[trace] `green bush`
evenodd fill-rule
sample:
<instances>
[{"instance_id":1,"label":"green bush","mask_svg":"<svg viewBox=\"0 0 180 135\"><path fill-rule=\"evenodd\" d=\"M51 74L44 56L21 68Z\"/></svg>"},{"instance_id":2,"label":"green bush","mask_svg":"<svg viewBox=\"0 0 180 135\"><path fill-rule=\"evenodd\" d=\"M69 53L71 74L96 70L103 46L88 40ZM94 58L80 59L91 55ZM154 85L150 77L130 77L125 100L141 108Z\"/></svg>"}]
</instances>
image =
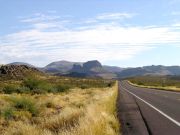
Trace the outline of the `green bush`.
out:
<instances>
[{"instance_id":1,"label":"green bush","mask_svg":"<svg viewBox=\"0 0 180 135\"><path fill-rule=\"evenodd\" d=\"M6 94L19 93L30 93L30 88L22 86L23 87L12 86L14 85L7 85L9 86L5 86L2 91L4 91L2 92Z\"/></svg>"},{"instance_id":2,"label":"green bush","mask_svg":"<svg viewBox=\"0 0 180 135\"><path fill-rule=\"evenodd\" d=\"M38 89L38 85L39 86L41 82L38 80L34 78L27 78L29 79L25 79L23 82L23 86L27 87L31 90Z\"/></svg>"},{"instance_id":3,"label":"green bush","mask_svg":"<svg viewBox=\"0 0 180 135\"><path fill-rule=\"evenodd\" d=\"M23 81L23 86L29 88L32 93L35 94L42 94L48 92L53 92L55 91L53 85L51 84L47 81L43 80L39 80L35 78L29 78Z\"/></svg>"},{"instance_id":4,"label":"green bush","mask_svg":"<svg viewBox=\"0 0 180 135\"><path fill-rule=\"evenodd\" d=\"M37 116L39 112L38 109L37 105L35 103L32 99L28 98L20 97L22 98L12 98L11 100L13 103L13 107L17 110L29 111L32 115L33 116Z\"/></svg>"},{"instance_id":5,"label":"green bush","mask_svg":"<svg viewBox=\"0 0 180 135\"><path fill-rule=\"evenodd\" d=\"M35 89L30 92L33 94L45 94L47 92L45 90L39 89Z\"/></svg>"},{"instance_id":6,"label":"green bush","mask_svg":"<svg viewBox=\"0 0 180 135\"><path fill-rule=\"evenodd\" d=\"M30 88L22 86L23 87L19 87L16 91L18 93L30 93Z\"/></svg>"},{"instance_id":7,"label":"green bush","mask_svg":"<svg viewBox=\"0 0 180 135\"><path fill-rule=\"evenodd\" d=\"M39 84L38 89L43 90L45 92L54 92L54 88L53 85L45 81L41 81Z\"/></svg>"},{"instance_id":8,"label":"green bush","mask_svg":"<svg viewBox=\"0 0 180 135\"><path fill-rule=\"evenodd\" d=\"M81 79L77 78L59 77L42 78L34 77L36 76L32 76L30 77L29 77L20 82L20 81L17 83L11 84L8 86L4 87L4 84L1 88L0 86L0 91L3 91L1 92L9 94L14 93L20 93L37 94L52 93L63 92L67 92L70 88L74 88L77 87L82 89L93 88L98 88L109 87L113 86L114 82L113 80L94 79L87 78Z\"/></svg>"},{"instance_id":9,"label":"green bush","mask_svg":"<svg viewBox=\"0 0 180 135\"><path fill-rule=\"evenodd\" d=\"M54 108L56 106L51 102L49 101L44 105L48 108Z\"/></svg>"},{"instance_id":10,"label":"green bush","mask_svg":"<svg viewBox=\"0 0 180 135\"><path fill-rule=\"evenodd\" d=\"M8 108L4 108L1 113L3 117L7 120L12 119L14 116L14 112L12 107L6 107Z\"/></svg>"},{"instance_id":11,"label":"green bush","mask_svg":"<svg viewBox=\"0 0 180 135\"><path fill-rule=\"evenodd\" d=\"M89 88L87 85L83 84L83 86L82 84L80 88L82 89L86 89Z\"/></svg>"},{"instance_id":12,"label":"green bush","mask_svg":"<svg viewBox=\"0 0 180 135\"><path fill-rule=\"evenodd\" d=\"M108 87L112 87L113 86L113 82L112 84L111 82L107 84Z\"/></svg>"},{"instance_id":13,"label":"green bush","mask_svg":"<svg viewBox=\"0 0 180 135\"><path fill-rule=\"evenodd\" d=\"M70 88L70 86L68 85L57 85L56 88L56 92L68 92Z\"/></svg>"},{"instance_id":14,"label":"green bush","mask_svg":"<svg viewBox=\"0 0 180 135\"><path fill-rule=\"evenodd\" d=\"M5 86L3 89L3 92L6 94L11 94L17 92L17 90L18 88L14 86L10 85L7 85L9 86Z\"/></svg>"},{"instance_id":15,"label":"green bush","mask_svg":"<svg viewBox=\"0 0 180 135\"><path fill-rule=\"evenodd\" d=\"M144 85L143 82L139 82L136 84L140 85Z\"/></svg>"}]
</instances>

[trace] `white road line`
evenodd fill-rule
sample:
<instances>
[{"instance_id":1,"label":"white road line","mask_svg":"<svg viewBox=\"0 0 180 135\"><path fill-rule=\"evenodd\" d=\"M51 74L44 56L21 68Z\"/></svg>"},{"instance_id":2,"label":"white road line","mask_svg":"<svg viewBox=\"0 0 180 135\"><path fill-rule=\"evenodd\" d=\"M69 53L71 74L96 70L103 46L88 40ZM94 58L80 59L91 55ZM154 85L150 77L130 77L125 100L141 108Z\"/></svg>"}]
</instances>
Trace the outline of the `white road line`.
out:
<instances>
[{"instance_id":1,"label":"white road line","mask_svg":"<svg viewBox=\"0 0 180 135\"><path fill-rule=\"evenodd\" d=\"M177 121L172 118L160 110L149 103L136 95L133 93L129 91L125 88L123 86L123 89L127 92L131 94L140 100L145 103L158 112L168 119L175 124L180 127L180 122Z\"/></svg>"}]
</instances>

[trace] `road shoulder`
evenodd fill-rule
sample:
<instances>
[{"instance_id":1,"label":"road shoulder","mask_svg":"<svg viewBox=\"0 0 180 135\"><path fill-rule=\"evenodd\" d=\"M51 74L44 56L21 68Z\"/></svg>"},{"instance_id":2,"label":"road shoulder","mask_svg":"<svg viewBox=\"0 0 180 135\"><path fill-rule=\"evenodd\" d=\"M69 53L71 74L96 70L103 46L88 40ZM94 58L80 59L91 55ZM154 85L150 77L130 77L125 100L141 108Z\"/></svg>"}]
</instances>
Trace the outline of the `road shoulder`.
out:
<instances>
[{"instance_id":1,"label":"road shoulder","mask_svg":"<svg viewBox=\"0 0 180 135\"><path fill-rule=\"evenodd\" d=\"M121 90L123 89L120 85L119 88L119 92L117 101L118 115L119 118L121 123L122 133L124 135L149 135L147 128L143 119L141 115L141 113L134 97L126 92L127 91Z\"/></svg>"}]
</instances>

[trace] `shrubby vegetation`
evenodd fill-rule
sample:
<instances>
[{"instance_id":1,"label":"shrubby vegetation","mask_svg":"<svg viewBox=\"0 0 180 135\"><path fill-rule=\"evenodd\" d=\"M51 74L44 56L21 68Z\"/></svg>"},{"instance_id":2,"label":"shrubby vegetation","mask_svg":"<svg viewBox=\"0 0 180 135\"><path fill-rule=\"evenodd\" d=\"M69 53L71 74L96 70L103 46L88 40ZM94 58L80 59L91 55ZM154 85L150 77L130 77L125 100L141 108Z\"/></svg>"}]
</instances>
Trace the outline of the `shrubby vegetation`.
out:
<instances>
[{"instance_id":1,"label":"shrubby vegetation","mask_svg":"<svg viewBox=\"0 0 180 135\"><path fill-rule=\"evenodd\" d=\"M7 85L9 86L6 86L3 88L3 92L6 94L11 94L18 91L18 87L14 85L15 86L11 85Z\"/></svg>"},{"instance_id":2,"label":"shrubby vegetation","mask_svg":"<svg viewBox=\"0 0 180 135\"><path fill-rule=\"evenodd\" d=\"M2 116L7 120L12 119L14 116L14 111L12 107L7 107L1 110L1 116Z\"/></svg>"},{"instance_id":3,"label":"shrubby vegetation","mask_svg":"<svg viewBox=\"0 0 180 135\"><path fill-rule=\"evenodd\" d=\"M172 89L176 90L180 89L180 76L139 76L141 77L137 77L129 78L128 80L133 83L138 85L145 86L152 86L152 88L156 88L156 87L160 89L168 89L172 90L170 89L174 90Z\"/></svg>"},{"instance_id":4,"label":"shrubby vegetation","mask_svg":"<svg viewBox=\"0 0 180 135\"><path fill-rule=\"evenodd\" d=\"M33 115L31 116L37 116L39 112L38 111L39 108L37 107L35 101L33 101L33 99L25 97L18 97L20 98L16 97L13 97L9 99L12 103L12 107L16 109L17 111L21 110L19 111L23 110L21 111L27 111Z\"/></svg>"},{"instance_id":5,"label":"shrubby vegetation","mask_svg":"<svg viewBox=\"0 0 180 135\"><path fill-rule=\"evenodd\" d=\"M19 94L15 93L11 94L0 94L0 134L10 135L14 134L29 135L39 135L43 134L50 135L119 135L119 123L116 116L116 106L117 88L117 83L111 87L83 89L75 87L67 93L61 93L66 91L70 87L59 85L53 85L48 82L54 90L59 92L43 94L31 94L33 93ZM31 80L32 84L27 80L25 80L28 85L24 85L25 82L19 83L19 87L27 87L30 92L35 89L39 89L42 83L38 81L38 85ZM46 80L43 80L43 84ZM34 86L31 88L29 87Z\"/></svg>"},{"instance_id":6,"label":"shrubby vegetation","mask_svg":"<svg viewBox=\"0 0 180 135\"><path fill-rule=\"evenodd\" d=\"M44 75L29 75L18 79L2 79L0 82L0 134L7 135L49 135L107 135L119 135L119 125L118 121L116 117L116 109L117 83L115 86L115 81L111 80L80 78L63 77Z\"/></svg>"},{"instance_id":7,"label":"shrubby vegetation","mask_svg":"<svg viewBox=\"0 0 180 135\"><path fill-rule=\"evenodd\" d=\"M5 99L9 104L3 108L1 110L1 116L2 116L7 120L14 119L18 119L18 117L23 117L19 115L21 115L28 114L30 118L31 117L38 116L39 112L39 108L35 102L32 98L23 97L13 96L9 96L11 97L6 97Z\"/></svg>"},{"instance_id":8,"label":"shrubby vegetation","mask_svg":"<svg viewBox=\"0 0 180 135\"><path fill-rule=\"evenodd\" d=\"M41 78L33 76L30 77L23 79L25 80L19 81L12 81L12 80L4 82L2 81L0 84L0 92L7 94L18 93L25 93L38 94L51 93L68 92L70 89L75 88L87 89L88 88L97 88L112 87L114 83L114 81L98 79L87 79L71 78L63 77L47 76L43 78Z\"/></svg>"}]
</instances>

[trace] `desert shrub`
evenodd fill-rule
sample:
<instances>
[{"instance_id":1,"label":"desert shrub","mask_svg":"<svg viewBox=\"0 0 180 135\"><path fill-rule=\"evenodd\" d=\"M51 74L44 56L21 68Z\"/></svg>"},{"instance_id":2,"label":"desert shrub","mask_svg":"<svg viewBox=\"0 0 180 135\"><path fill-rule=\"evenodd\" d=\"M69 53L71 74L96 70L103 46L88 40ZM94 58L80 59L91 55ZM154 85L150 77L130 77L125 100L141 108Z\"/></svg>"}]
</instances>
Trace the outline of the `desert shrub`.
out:
<instances>
[{"instance_id":1,"label":"desert shrub","mask_svg":"<svg viewBox=\"0 0 180 135\"><path fill-rule=\"evenodd\" d=\"M139 82L136 84L140 85L143 85L143 82Z\"/></svg>"},{"instance_id":2,"label":"desert shrub","mask_svg":"<svg viewBox=\"0 0 180 135\"><path fill-rule=\"evenodd\" d=\"M22 86L23 87L19 87L16 91L18 93L30 93L30 88Z\"/></svg>"},{"instance_id":3,"label":"desert shrub","mask_svg":"<svg viewBox=\"0 0 180 135\"><path fill-rule=\"evenodd\" d=\"M12 101L13 105L12 106L17 110L29 111L32 115L33 116L37 116L39 112L38 113L38 108L34 101L32 99L23 97L17 98L14 97L10 99Z\"/></svg>"},{"instance_id":4,"label":"desert shrub","mask_svg":"<svg viewBox=\"0 0 180 135\"><path fill-rule=\"evenodd\" d=\"M68 107L63 110L62 110L61 114L48 118L50 119L46 119L46 121L42 124L43 128L47 129L55 133L59 133L58 132L63 130L64 129L69 129L69 130L73 127L74 127L78 124L80 117L82 117L84 114L83 110L78 108L79 109L72 108L68 108Z\"/></svg>"},{"instance_id":5,"label":"desert shrub","mask_svg":"<svg viewBox=\"0 0 180 135\"><path fill-rule=\"evenodd\" d=\"M2 92L6 94L19 93L30 93L30 88L22 86L23 87L19 87L14 85L7 85L9 86L5 86L2 91Z\"/></svg>"},{"instance_id":6,"label":"desert shrub","mask_svg":"<svg viewBox=\"0 0 180 135\"><path fill-rule=\"evenodd\" d=\"M48 79L49 84L50 83L51 83L55 84L53 83L57 84L55 85L60 84L64 85L65 84L70 86L74 88L76 87L80 88L83 87L81 88L85 87L81 85L86 85L85 88L87 85L87 88L102 88L107 87L111 86L110 87L114 85L115 81L113 80L96 79L94 78L82 78L84 79L80 78L82 79L78 78L64 77L55 77L57 78L52 78ZM110 84L109 86L107 85Z\"/></svg>"},{"instance_id":7,"label":"desert shrub","mask_svg":"<svg viewBox=\"0 0 180 135\"><path fill-rule=\"evenodd\" d=\"M6 107L8 108L4 108L1 112L1 115L7 120L12 119L14 116L14 111L12 107Z\"/></svg>"},{"instance_id":8,"label":"desert shrub","mask_svg":"<svg viewBox=\"0 0 180 135\"><path fill-rule=\"evenodd\" d=\"M38 89L38 85L39 86L41 82L38 80L34 78L27 78L29 79L25 79L23 82L23 84L26 88L27 87L31 90Z\"/></svg>"},{"instance_id":9,"label":"desert shrub","mask_svg":"<svg viewBox=\"0 0 180 135\"><path fill-rule=\"evenodd\" d=\"M45 94L47 92L45 90L41 89L37 88L39 89L35 89L31 91L31 94Z\"/></svg>"},{"instance_id":10,"label":"desert shrub","mask_svg":"<svg viewBox=\"0 0 180 135\"><path fill-rule=\"evenodd\" d=\"M32 92L34 94L43 94L47 92L54 92L55 90L52 84L51 85L48 81L44 80L39 80L35 78L27 78L29 79L25 79L23 82L23 86L29 88Z\"/></svg>"},{"instance_id":11,"label":"desert shrub","mask_svg":"<svg viewBox=\"0 0 180 135\"><path fill-rule=\"evenodd\" d=\"M56 106L51 102L49 101L45 103L45 106L48 108L54 108Z\"/></svg>"},{"instance_id":12,"label":"desert shrub","mask_svg":"<svg viewBox=\"0 0 180 135\"><path fill-rule=\"evenodd\" d=\"M180 85L180 81L176 79L175 80L173 76L140 76L138 77L134 77L129 79L129 81L131 81L133 83L140 85L150 86L161 87L173 86L178 87Z\"/></svg>"},{"instance_id":13,"label":"desert shrub","mask_svg":"<svg viewBox=\"0 0 180 135\"><path fill-rule=\"evenodd\" d=\"M79 87L82 89L86 89L89 88L87 85L83 84Z\"/></svg>"},{"instance_id":14,"label":"desert shrub","mask_svg":"<svg viewBox=\"0 0 180 135\"><path fill-rule=\"evenodd\" d=\"M57 85L55 86L56 92L68 92L69 91L71 87L69 85L65 85L61 84L62 85Z\"/></svg>"},{"instance_id":15,"label":"desert shrub","mask_svg":"<svg viewBox=\"0 0 180 135\"><path fill-rule=\"evenodd\" d=\"M9 85L7 87L6 85L3 89L3 92L6 94L11 94L17 92L18 87L17 86Z\"/></svg>"},{"instance_id":16,"label":"desert shrub","mask_svg":"<svg viewBox=\"0 0 180 135\"><path fill-rule=\"evenodd\" d=\"M107 82L107 87L112 87L113 85L113 83L109 82L108 84Z\"/></svg>"},{"instance_id":17,"label":"desert shrub","mask_svg":"<svg viewBox=\"0 0 180 135\"><path fill-rule=\"evenodd\" d=\"M43 90L45 92L54 92L55 90L53 85L45 81L41 81L39 84L38 89Z\"/></svg>"}]
</instances>

